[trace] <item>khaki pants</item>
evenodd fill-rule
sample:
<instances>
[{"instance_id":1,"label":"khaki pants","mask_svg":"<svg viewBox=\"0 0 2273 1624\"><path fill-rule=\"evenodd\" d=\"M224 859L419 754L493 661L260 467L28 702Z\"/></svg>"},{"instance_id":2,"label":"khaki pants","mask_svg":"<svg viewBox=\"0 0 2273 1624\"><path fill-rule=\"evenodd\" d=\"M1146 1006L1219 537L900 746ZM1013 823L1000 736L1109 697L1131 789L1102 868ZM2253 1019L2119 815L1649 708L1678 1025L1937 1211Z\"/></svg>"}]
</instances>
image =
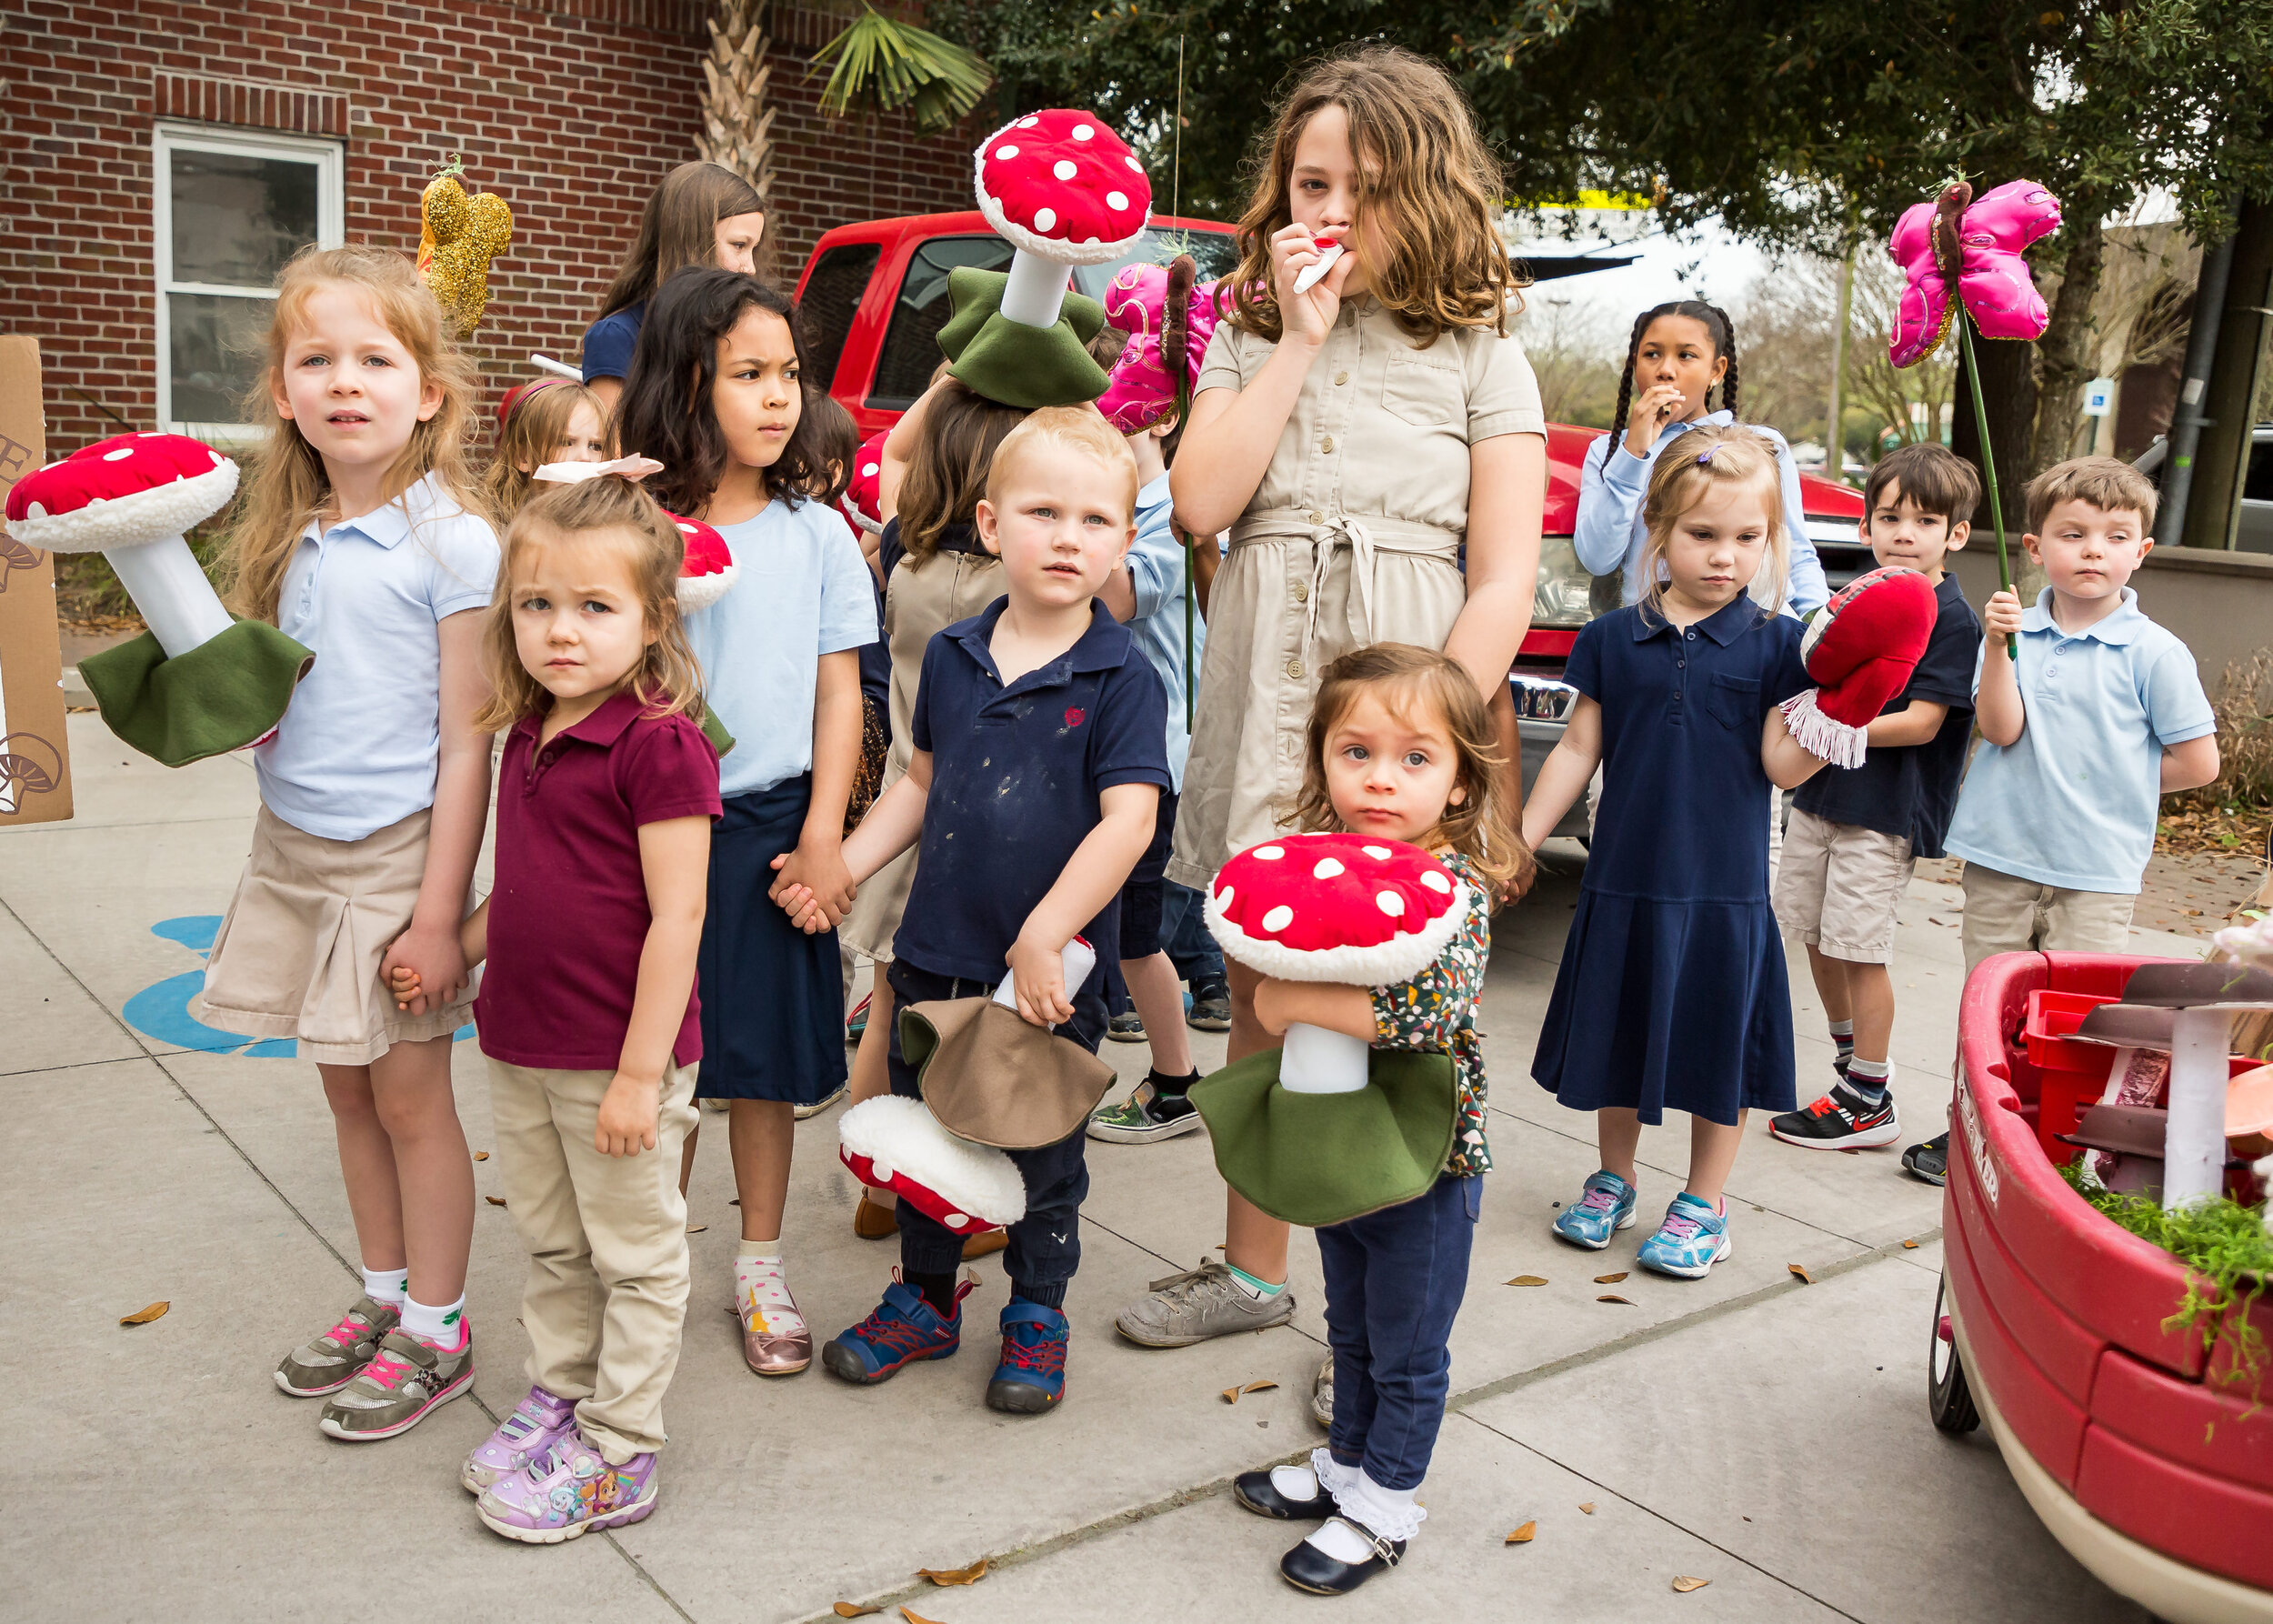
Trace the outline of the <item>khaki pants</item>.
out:
<instances>
[{"instance_id":1,"label":"khaki pants","mask_svg":"<svg viewBox=\"0 0 2273 1624\"><path fill-rule=\"evenodd\" d=\"M678 1360L690 1279L686 1208L677 1186L682 1142L695 1125L696 1067L673 1067L663 1078L656 1149L621 1158L601 1155L593 1146L597 1111L614 1074L608 1071L529 1068L490 1060L491 1101L509 1212L531 1258L521 1316L533 1345L526 1373L532 1383L576 1404L585 1437L615 1466L665 1443L660 1405Z\"/></svg>"},{"instance_id":2,"label":"khaki pants","mask_svg":"<svg viewBox=\"0 0 2273 1624\"><path fill-rule=\"evenodd\" d=\"M2002 873L1968 861L1965 865L1962 882L1966 900L1962 940L1968 975L1986 957L2005 952L2046 951L2118 953L2125 952L2136 896L2063 888Z\"/></svg>"}]
</instances>

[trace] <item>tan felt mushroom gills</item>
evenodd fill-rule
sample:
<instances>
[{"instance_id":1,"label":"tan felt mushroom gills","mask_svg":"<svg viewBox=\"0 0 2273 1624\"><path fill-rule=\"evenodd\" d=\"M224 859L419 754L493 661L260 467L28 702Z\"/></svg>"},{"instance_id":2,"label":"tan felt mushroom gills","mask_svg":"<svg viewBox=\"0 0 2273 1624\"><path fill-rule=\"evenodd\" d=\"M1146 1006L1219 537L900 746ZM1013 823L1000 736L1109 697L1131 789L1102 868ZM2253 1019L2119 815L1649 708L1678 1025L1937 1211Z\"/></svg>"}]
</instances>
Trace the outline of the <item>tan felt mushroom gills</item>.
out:
<instances>
[{"instance_id":1,"label":"tan felt mushroom gills","mask_svg":"<svg viewBox=\"0 0 2273 1624\"><path fill-rule=\"evenodd\" d=\"M1016 248L1000 306L1003 316L1028 326L1049 327L1057 322L1070 265L1104 264L1119 257L1138 241L1148 220L1151 191L1144 167L1126 144L1096 115L1077 109L1048 109L1014 120L980 145L975 157L976 203L991 226Z\"/></svg>"},{"instance_id":2,"label":"tan felt mushroom gills","mask_svg":"<svg viewBox=\"0 0 2273 1624\"><path fill-rule=\"evenodd\" d=\"M1410 844L1357 835L1319 833L1287 836L1237 854L1218 873L1205 907L1207 921L1226 956L1270 977L1372 987L1410 980L1436 958L1457 934L1473 902L1471 892L1442 863ZM1297 1093L1347 1093L1366 1087L1370 1045L1351 1036L1296 1022L1285 1034L1279 1086Z\"/></svg>"}]
</instances>

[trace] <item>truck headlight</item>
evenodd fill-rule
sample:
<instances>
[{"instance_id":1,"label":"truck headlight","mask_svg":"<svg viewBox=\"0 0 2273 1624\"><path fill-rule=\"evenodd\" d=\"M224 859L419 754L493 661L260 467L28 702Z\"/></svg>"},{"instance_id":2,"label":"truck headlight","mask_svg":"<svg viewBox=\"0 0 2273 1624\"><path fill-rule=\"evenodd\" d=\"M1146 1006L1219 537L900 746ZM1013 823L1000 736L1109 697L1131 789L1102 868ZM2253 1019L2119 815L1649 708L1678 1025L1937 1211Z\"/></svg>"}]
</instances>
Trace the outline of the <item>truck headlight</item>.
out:
<instances>
[{"instance_id":1,"label":"truck headlight","mask_svg":"<svg viewBox=\"0 0 2273 1624\"><path fill-rule=\"evenodd\" d=\"M1587 623L1594 614L1589 601L1594 577L1577 558L1571 537L1548 536L1542 542L1531 624L1535 627L1579 628Z\"/></svg>"}]
</instances>

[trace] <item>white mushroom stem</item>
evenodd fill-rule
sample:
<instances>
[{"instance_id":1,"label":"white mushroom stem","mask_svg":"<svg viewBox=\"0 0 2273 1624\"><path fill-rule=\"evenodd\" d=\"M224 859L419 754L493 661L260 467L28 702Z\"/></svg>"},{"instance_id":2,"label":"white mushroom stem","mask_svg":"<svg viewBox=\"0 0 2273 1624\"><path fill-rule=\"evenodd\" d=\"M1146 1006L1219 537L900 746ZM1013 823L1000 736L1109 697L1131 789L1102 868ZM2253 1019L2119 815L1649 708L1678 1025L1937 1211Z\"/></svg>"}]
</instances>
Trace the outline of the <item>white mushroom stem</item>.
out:
<instances>
[{"instance_id":1,"label":"white mushroom stem","mask_svg":"<svg viewBox=\"0 0 2273 1624\"><path fill-rule=\"evenodd\" d=\"M1014 255L999 308L1005 318L1040 329L1053 326L1059 318L1069 274L1066 265L1020 248Z\"/></svg>"},{"instance_id":2,"label":"white mushroom stem","mask_svg":"<svg viewBox=\"0 0 2273 1624\"><path fill-rule=\"evenodd\" d=\"M2222 1190L2226 1156L2225 1109L2228 1076L2228 1058L2232 1016L2230 1008L2178 1009L2175 1017L2169 1071L2161 1205L2168 1209L2215 1198Z\"/></svg>"},{"instance_id":3,"label":"white mushroom stem","mask_svg":"<svg viewBox=\"0 0 2273 1624\"><path fill-rule=\"evenodd\" d=\"M143 545L105 549L104 555L168 658L180 657L230 628L233 622L182 535L173 535Z\"/></svg>"},{"instance_id":4,"label":"white mushroom stem","mask_svg":"<svg viewBox=\"0 0 2273 1624\"><path fill-rule=\"evenodd\" d=\"M1280 1088L1289 1092L1311 1094L1357 1093L1367 1085L1371 1048L1367 1040L1342 1032L1297 1022L1289 1024L1284 1036L1279 1078Z\"/></svg>"},{"instance_id":5,"label":"white mushroom stem","mask_svg":"<svg viewBox=\"0 0 2273 1624\"><path fill-rule=\"evenodd\" d=\"M1085 939L1076 937L1068 940L1062 951L1061 957L1065 993L1069 1001L1086 981L1097 961L1095 950ZM993 996L993 1001L1015 1011L1017 1007L1014 975L1007 970Z\"/></svg>"}]
</instances>

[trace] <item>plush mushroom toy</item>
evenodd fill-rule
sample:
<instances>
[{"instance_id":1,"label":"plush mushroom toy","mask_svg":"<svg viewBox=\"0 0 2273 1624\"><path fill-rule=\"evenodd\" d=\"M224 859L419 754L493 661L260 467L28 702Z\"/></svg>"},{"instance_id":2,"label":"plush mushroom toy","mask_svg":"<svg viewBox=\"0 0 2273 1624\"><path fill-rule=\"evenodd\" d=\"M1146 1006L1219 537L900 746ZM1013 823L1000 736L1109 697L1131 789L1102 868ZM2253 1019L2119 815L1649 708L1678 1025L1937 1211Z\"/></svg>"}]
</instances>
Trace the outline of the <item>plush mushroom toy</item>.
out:
<instances>
[{"instance_id":1,"label":"plush mushroom toy","mask_svg":"<svg viewBox=\"0 0 2273 1624\"><path fill-rule=\"evenodd\" d=\"M1281 1048L1247 1057L1195 1086L1189 1096L1208 1125L1219 1169L1231 1186L1264 1211L1301 1226L1328 1225L1413 1198L1430 1188L1451 1149L1457 1119L1449 1055L1373 1048L1363 1038L1297 1022L1288 1027ZM1283 837L1238 853L1219 871L1206 904L1206 917L1226 956L1269 977L1369 987L1411 980L1437 957L1462 927L1477 898L1443 864L1410 844L1358 835L1317 833Z\"/></svg>"},{"instance_id":2,"label":"plush mushroom toy","mask_svg":"<svg viewBox=\"0 0 2273 1624\"><path fill-rule=\"evenodd\" d=\"M856 453L847 486L839 499L839 508L858 536L864 538L879 535L885 526L880 511L881 477L886 432L881 431L862 443Z\"/></svg>"},{"instance_id":3,"label":"plush mushroom toy","mask_svg":"<svg viewBox=\"0 0 2273 1624\"><path fill-rule=\"evenodd\" d=\"M1016 249L1007 275L959 268L949 276L954 315L939 335L955 376L988 399L1027 409L1093 400L1105 389L1106 375L1083 348L1104 321L1096 302L1066 293L1070 266L1112 262L1139 242L1150 215L1151 188L1142 165L1125 143L1092 113L1054 108L1014 120L982 143L975 155L976 197L983 215Z\"/></svg>"},{"instance_id":4,"label":"plush mushroom toy","mask_svg":"<svg viewBox=\"0 0 2273 1624\"><path fill-rule=\"evenodd\" d=\"M64 552L102 551L150 629L144 636L82 661L79 668L107 724L122 740L168 766L178 766L257 742L275 728L314 657L309 649L263 621L235 619L223 606L185 539L187 531L227 505L237 486L238 466L198 440L173 434L140 431L104 439L19 480L9 493L5 512L10 536L25 546Z\"/></svg>"},{"instance_id":5,"label":"plush mushroom toy","mask_svg":"<svg viewBox=\"0 0 2273 1624\"><path fill-rule=\"evenodd\" d=\"M961 1140L943 1128L922 1101L885 1094L847 1109L840 1122L840 1160L870 1188L889 1189L950 1230L966 1235L1006 1228L1026 1215L1026 1188L1018 1168L1003 1151Z\"/></svg>"},{"instance_id":6,"label":"plush mushroom toy","mask_svg":"<svg viewBox=\"0 0 2273 1624\"><path fill-rule=\"evenodd\" d=\"M1932 635L1938 611L1933 585L1918 571L1893 566L1867 572L1839 590L1811 619L1801 647L1807 672L1819 685L1782 703L1786 725L1797 743L1828 764L1842 767L1860 767L1866 757L1867 727L1906 687Z\"/></svg>"},{"instance_id":7,"label":"plush mushroom toy","mask_svg":"<svg viewBox=\"0 0 2273 1624\"><path fill-rule=\"evenodd\" d=\"M730 548L718 530L706 523L665 512L685 538L685 555L676 593L684 617L716 604L731 589L738 573ZM700 728L721 758L735 747L735 739L719 720L716 713L706 705Z\"/></svg>"}]
</instances>

